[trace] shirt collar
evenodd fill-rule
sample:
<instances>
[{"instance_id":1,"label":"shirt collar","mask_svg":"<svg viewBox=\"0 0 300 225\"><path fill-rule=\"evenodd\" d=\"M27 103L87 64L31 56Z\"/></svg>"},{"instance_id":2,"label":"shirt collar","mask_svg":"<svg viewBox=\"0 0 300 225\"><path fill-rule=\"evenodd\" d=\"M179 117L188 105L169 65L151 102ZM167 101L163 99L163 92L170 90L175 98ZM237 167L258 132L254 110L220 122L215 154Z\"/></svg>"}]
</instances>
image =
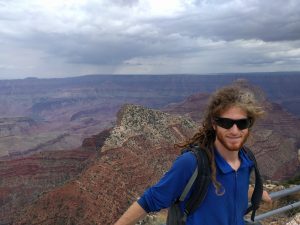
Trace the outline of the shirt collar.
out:
<instances>
[{"instance_id":1,"label":"shirt collar","mask_svg":"<svg viewBox=\"0 0 300 225\"><path fill-rule=\"evenodd\" d=\"M214 148L215 158L216 164L218 167L224 174L229 173L234 171L232 168L220 154L216 148ZM242 148L239 152L238 154L241 161L241 164L238 170L242 168L248 167L252 167L254 165L253 161L251 161L245 152L246 151Z\"/></svg>"}]
</instances>

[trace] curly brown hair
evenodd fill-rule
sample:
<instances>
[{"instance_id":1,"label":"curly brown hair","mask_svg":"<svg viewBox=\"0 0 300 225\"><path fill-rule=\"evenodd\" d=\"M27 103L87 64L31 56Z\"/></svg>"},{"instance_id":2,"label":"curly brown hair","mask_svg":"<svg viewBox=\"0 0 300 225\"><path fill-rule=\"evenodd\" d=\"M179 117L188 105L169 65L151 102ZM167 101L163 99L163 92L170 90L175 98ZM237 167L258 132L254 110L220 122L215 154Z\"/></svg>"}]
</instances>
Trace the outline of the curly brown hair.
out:
<instances>
[{"instance_id":1,"label":"curly brown hair","mask_svg":"<svg viewBox=\"0 0 300 225\"><path fill-rule=\"evenodd\" d=\"M253 92L249 89L245 87L241 87L236 85L230 85L232 86L225 87L215 92L212 96L210 100L206 111L202 120L201 125L197 133L195 133L193 137L185 141L184 143L176 144L176 147L184 148L188 148L192 145L198 145L200 149L206 152L210 161L211 169L211 179L216 189L216 193L220 194L221 184L217 181L216 176L216 167L214 157L213 145L216 137L215 131L213 128L213 119L221 115L225 111L230 108L234 106L239 107L246 112L248 117L251 118L253 124L257 118L261 117L264 113L263 109L258 102Z\"/></svg>"}]
</instances>

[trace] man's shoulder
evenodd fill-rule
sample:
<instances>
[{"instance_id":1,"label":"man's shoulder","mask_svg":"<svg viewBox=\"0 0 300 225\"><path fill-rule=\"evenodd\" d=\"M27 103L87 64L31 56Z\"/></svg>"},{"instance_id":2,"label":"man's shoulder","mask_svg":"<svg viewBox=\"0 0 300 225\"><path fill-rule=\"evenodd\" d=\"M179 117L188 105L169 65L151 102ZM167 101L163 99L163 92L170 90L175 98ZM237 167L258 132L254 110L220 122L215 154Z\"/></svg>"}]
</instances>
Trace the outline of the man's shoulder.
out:
<instances>
[{"instance_id":1,"label":"man's shoulder","mask_svg":"<svg viewBox=\"0 0 300 225\"><path fill-rule=\"evenodd\" d=\"M251 149L248 149L250 148L244 146L240 152L240 158L241 158L243 163L247 163L245 164L249 167L253 167L254 166L254 162L255 158L254 154Z\"/></svg>"},{"instance_id":2,"label":"man's shoulder","mask_svg":"<svg viewBox=\"0 0 300 225\"><path fill-rule=\"evenodd\" d=\"M174 165L180 168L183 168L193 170L196 168L197 164L197 160L193 152L191 151L188 151L184 152L175 159Z\"/></svg>"},{"instance_id":3,"label":"man's shoulder","mask_svg":"<svg viewBox=\"0 0 300 225\"><path fill-rule=\"evenodd\" d=\"M181 152L183 153L176 158L184 161L192 162L190 161L196 161L195 153L190 150L186 150L188 151Z\"/></svg>"}]
</instances>

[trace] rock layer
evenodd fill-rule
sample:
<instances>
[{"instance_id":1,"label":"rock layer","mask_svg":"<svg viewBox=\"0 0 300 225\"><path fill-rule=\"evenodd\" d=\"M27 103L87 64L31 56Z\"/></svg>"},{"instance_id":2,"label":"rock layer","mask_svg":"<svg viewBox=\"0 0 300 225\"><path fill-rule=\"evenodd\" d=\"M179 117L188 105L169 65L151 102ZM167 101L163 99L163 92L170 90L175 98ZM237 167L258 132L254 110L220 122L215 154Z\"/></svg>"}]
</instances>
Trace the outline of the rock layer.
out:
<instances>
[{"instance_id":1,"label":"rock layer","mask_svg":"<svg viewBox=\"0 0 300 225\"><path fill-rule=\"evenodd\" d=\"M112 130L111 135L106 141L101 150L99 157L88 169L83 172L77 180L71 181L63 186L52 191L44 195L30 207L25 210L23 215L15 220L13 224L63 224L67 223L82 224L112 224L129 205L133 201L137 199L142 193L145 188L157 181L160 176L168 169L172 162L179 153L179 149L174 149L174 144L195 133L196 127L192 121L179 116L172 116L168 114L134 105L127 105L122 108L119 114L117 126Z\"/></svg>"},{"instance_id":2,"label":"rock layer","mask_svg":"<svg viewBox=\"0 0 300 225\"><path fill-rule=\"evenodd\" d=\"M12 160L0 162L0 178L1 176L0 185L0 218L1 224L6 222L9 223L12 219L12 217L17 215L21 209L35 200L42 194L52 189L57 186L62 185L67 181L78 175L83 169L87 162L86 160L97 153L95 151L77 150L67 151L50 151L33 155L29 157L20 158Z\"/></svg>"},{"instance_id":3,"label":"rock layer","mask_svg":"<svg viewBox=\"0 0 300 225\"><path fill-rule=\"evenodd\" d=\"M106 139L97 159L76 179L42 196L32 205L26 209L21 216L15 219L13 224L50 224L99 224L103 225L112 224L125 210L128 206L142 194L143 190L156 182L169 167L180 151L174 148L174 144L192 136L197 129L199 121L195 122L182 115L174 115L133 105L125 105L119 112L116 126L112 129L110 136ZM283 179L289 178L299 171L299 162L292 164L298 153L299 121L276 105L265 103L271 106L267 109L273 117L271 119L265 118L253 128L253 135L249 140L249 146L254 150L260 164L262 173L266 178ZM180 113L188 116L195 115L195 105L191 104L192 110L186 109ZM285 133L281 130L285 129L294 134ZM197 97L195 97L192 101L197 102ZM169 108L168 112L176 113ZM291 166L286 170L286 165ZM272 125L277 128L271 129Z\"/></svg>"}]
</instances>

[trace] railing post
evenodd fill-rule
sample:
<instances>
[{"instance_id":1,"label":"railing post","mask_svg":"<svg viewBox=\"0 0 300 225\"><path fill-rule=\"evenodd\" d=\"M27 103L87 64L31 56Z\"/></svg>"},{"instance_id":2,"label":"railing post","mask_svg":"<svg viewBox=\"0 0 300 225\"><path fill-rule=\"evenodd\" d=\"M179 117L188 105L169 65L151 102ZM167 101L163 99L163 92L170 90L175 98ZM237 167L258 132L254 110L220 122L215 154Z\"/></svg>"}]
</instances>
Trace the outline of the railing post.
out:
<instances>
[{"instance_id":1,"label":"railing post","mask_svg":"<svg viewBox=\"0 0 300 225\"><path fill-rule=\"evenodd\" d=\"M245 220L246 225L260 225L262 224L258 222L267 218L284 212L300 207L300 201L298 201L280 208L266 212L262 214L255 216L254 222L253 222L249 220ZM296 186L286 189L276 192L270 193L270 196L272 200L275 200L286 196L291 195L295 193L300 192L300 185L296 185Z\"/></svg>"},{"instance_id":2,"label":"railing post","mask_svg":"<svg viewBox=\"0 0 300 225\"><path fill-rule=\"evenodd\" d=\"M270 194L271 199L274 200L290 195L294 194L295 193L300 192L300 185L296 185L296 186L286 189L283 189L283 190L271 193Z\"/></svg>"},{"instance_id":3,"label":"railing post","mask_svg":"<svg viewBox=\"0 0 300 225\"><path fill-rule=\"evenodd\" d=\"M270 211L267 212L259 215L255 217L256 218L254 219L259 221L264 219L278 214L283 213L290 210L300 207L300 201L293 203L277 209Z\"/></svg>"}]
</instances>

